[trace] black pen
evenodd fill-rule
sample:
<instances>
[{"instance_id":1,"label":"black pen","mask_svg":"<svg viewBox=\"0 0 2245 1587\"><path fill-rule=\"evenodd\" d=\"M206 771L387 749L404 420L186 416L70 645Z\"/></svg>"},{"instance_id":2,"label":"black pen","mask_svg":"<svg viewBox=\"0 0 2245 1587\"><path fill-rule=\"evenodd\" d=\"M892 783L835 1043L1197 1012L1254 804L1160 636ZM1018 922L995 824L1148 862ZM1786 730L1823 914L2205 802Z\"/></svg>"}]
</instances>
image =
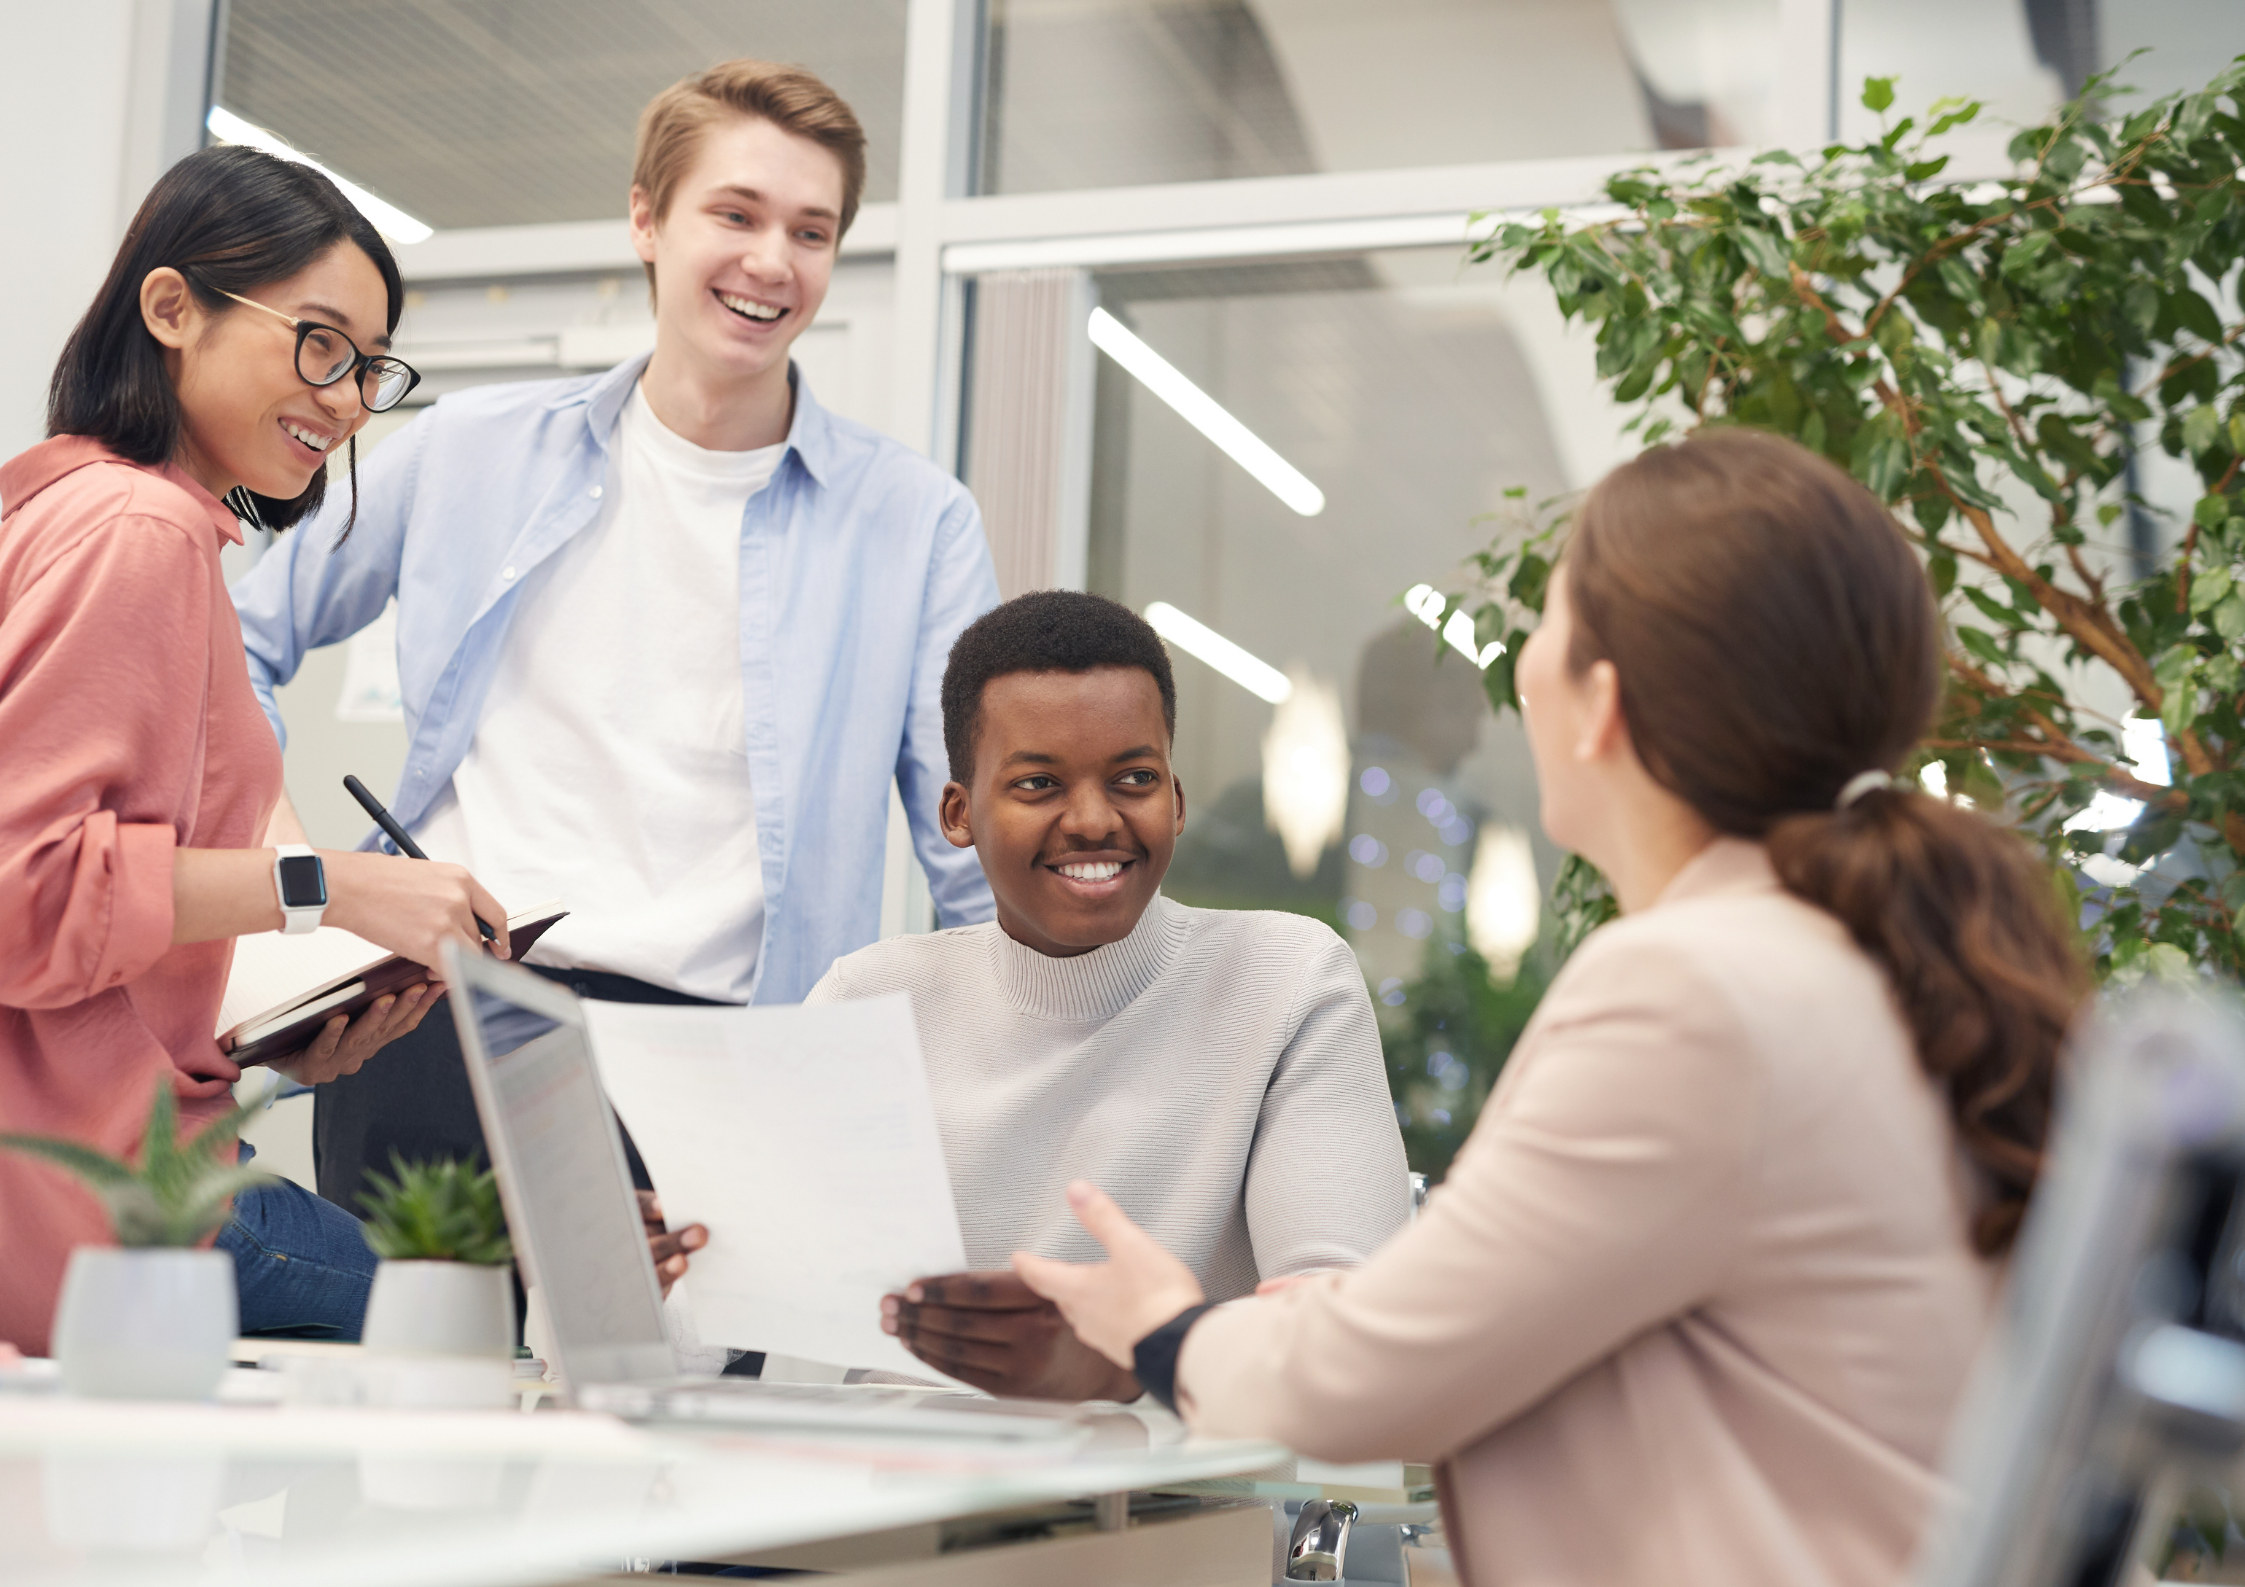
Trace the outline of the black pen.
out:
<instances>
[{"instance_id":1,"label":"black pen","mask_svg":"<svg viewBox=\"0 0 2245 1587\"><path fill-rule=\"evenodd\" d=\"M362 782L353 775L346 774L342 780L346 789L386 834L405 857L424 861L428 858L402 826ZM477 924L485 942L496 942L496 933L492 925L478 916Z\"/></svg>"}]
</instances>

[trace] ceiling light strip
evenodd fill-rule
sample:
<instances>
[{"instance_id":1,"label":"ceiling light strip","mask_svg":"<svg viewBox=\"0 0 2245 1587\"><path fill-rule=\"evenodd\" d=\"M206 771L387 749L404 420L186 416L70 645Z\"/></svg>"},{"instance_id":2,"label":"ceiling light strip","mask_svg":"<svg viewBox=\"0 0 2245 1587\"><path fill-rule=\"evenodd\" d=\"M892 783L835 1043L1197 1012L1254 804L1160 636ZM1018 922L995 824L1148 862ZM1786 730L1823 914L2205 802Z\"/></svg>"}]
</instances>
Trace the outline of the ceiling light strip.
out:
<instances>
[{"instance_id":1,"label":"ceiling light strip","mask_svg":"<svg viewBox=\"0 0 2245 1587\"><path fill-rule=\"evenodd\" d=\"M424 241L434 234L434 228L343 177L318 160L294 148L279 135L258 126L214 104L205 120L210 133L225 142L253 147L286 160L305 165L327 177L376 229L394 242L408 245Z\"/></svg>"},{"instance_id":2,"label":"ceiling light strip","mask_svg":"<svg viewBox=\"0 0 2245 1587\"><path fill-rule=\"evenodd\" d=\"M1248 428L1104 309L1094 308L1087 325L1091 340L1300 516L1317 516L1327 504L1323 492Z\"/></svg>"},{"instance_id":3,"label":"ceiling light strip","mask_svg":"<svg viewBox=\"0 0 2245 1587\"><path fill-rule=\"evenodd\" d=\"M1253 694L1274 705L1285 702L1294 691L1290 678L1242 647L1167 602L1155 601L1144 610L1145 619L1163 639L1192 655Z\"/></svg>"}]
</instances>

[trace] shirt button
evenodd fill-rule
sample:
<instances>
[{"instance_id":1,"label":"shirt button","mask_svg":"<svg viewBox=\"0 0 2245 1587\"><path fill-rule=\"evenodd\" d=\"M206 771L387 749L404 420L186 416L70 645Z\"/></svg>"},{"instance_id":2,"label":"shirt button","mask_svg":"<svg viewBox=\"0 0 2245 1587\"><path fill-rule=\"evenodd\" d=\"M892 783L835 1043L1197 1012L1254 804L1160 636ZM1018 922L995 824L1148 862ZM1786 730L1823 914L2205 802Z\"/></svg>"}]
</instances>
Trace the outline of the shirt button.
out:
<instances>
[{"instance_id":1,"label":"shirt button","mask_svg":"<svg viewBox=\"0 0 2245 1587\"><path fill-rule=\"evenodd\" d=\"M503 578L506 580L512 580L516 577L517 569L512 566L508 566L503 571Z\"/></svg>"},{"instance_id":2,"label":"shirt button","mask_svg":"<svg viewBox=\"0 0 2245 1587\"><path fill-rule=\"evenodd\" d=\"M601 485L596 484L590 488L590 496L594 499L599 499L603 493L603 489Z\"/></svg>"}]
</instances>

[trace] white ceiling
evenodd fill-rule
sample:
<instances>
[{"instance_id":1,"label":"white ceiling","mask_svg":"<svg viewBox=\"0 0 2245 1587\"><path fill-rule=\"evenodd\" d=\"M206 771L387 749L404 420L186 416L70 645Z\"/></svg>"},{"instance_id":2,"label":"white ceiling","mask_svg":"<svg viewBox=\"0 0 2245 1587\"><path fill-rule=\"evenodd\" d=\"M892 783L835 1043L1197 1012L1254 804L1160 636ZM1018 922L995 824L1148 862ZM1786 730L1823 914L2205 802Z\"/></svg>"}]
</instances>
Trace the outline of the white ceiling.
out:
<instances>
[{"instance_id":1,"label":"white ceiling","mask_svg":"<svg viewBox=\"0 0 2245 1587\"><path fill-rule=\"evenodd\" d=\"M230 0L216 96L228 109L285 137L332 168L439 228L611 218L624 213L638 113L661 87L717 61L747 55L808 65L849 100L869 133L868 201L894 198L899 137L905 0L341 0Z\"/></svg>"}]
</instances>

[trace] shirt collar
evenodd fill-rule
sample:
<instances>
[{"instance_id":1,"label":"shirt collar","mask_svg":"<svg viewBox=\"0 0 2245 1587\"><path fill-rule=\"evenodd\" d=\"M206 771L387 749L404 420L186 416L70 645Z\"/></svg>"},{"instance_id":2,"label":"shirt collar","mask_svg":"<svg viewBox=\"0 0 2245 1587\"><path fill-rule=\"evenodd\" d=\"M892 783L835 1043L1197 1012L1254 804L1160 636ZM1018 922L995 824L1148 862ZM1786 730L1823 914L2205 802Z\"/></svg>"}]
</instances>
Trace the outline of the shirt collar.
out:
<instances>
[{"instance_id":1,"label":"shirt collar","mask_svg":"<svg viewBox=\"0 0 2245 1587\"><path fill-rule=\"evenodd\" d=\"M1780 891L1781 885L1763 844L1751 840L1719 835L1680 869L1654 901L1655 908L1686 899L1730 894Z\"/></svg>"},{"instance_id":2,"label":"shirt collar","mask_svg":"<svg viewBox=\"0 0 2245 1587\"><path fill-rule=\"evenodd\" d=\"M788 452L797 457L814 481L823 486L831 482L836 449L832 418L814 396L799 364L790 359L789 376L793 394L792 417L785 443ZM651 358L651 353L623 362L590 384L558 399L557 407L572 402L582 402L591 436L604 452L609 448L623 411Z\"/></svg>"},{"instance_id":3,"label":"shirt collar","mask_svg":"<svg viewBox=\"0 0 2245 1587\"><path fill-rule=\"evenodd\" d=\"M11 515L29 500L71 473L94 464L111 463L130 468L139 468L179 488L193 501L223 540L238 545L244 543L240 526L233 513L174 462L154 467L125 460L94 436L58 435L41 442L0 466L0 511Z\"/></svg>"},{"instance_id":4,"label":"shirt collar","mask_svg":"<svg viewBox=\"0 0 2245 1587\"><path fill-rule=\"evenodd\" d=\"M1071 957L1050 957L1011 938L994 922L987 928L1001 996L1011 1009L1032 1016L1074 1022L1104 1021L1114 1016L1142 993L1175 955L1186 929L1186 917L1157 892L1131 932L1123 939Z\"/></svg>"}]
</instances>

